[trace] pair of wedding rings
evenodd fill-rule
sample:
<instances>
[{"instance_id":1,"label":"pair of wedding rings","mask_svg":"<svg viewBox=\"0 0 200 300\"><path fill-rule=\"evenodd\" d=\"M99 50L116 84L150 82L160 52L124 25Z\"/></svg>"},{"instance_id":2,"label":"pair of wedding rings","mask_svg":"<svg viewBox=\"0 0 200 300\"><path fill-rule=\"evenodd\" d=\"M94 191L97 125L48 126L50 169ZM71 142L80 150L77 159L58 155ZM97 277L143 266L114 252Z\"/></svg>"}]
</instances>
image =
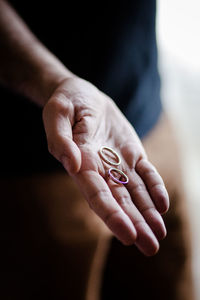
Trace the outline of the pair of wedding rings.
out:
<instances>
[{"instance_id":1,"label":"pair of wedding rings","mask_svg":"<svg viewBox=\"0 0 200 300\"><path fill-rule=\"evenodd\" d=\"M119 166L121 163L121 159L119 155L116 151L111 148L106 146L102 146L99 151L100 156L104 162L105 162L110 165L117 166ZM129 181L129 179L127 175L122 171L114 167L110 168L109 167L108 173L109 177L114 181L117 183L122 184L127 184ZM105 154L107 150L108 154L110 152L114 157L115 161L109 159L108 157L109 156ZM113 174L118 174L118 177L117 177Z\"/></svg>"}]
</instances>

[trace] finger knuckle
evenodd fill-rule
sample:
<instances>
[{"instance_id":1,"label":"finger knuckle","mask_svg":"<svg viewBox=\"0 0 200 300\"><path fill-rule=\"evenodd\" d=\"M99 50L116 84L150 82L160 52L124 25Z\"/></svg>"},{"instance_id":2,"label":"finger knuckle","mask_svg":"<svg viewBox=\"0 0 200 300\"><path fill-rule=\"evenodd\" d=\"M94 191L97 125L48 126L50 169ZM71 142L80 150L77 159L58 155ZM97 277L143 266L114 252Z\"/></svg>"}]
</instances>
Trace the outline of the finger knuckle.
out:
<instances>
[{"instance_id":1,"label":"finger knuckle","mask_svg":"<svg viewBox=\"0 0 200 300\"><path fill-rule=\"evenodd\" d=\"M147 192L146 185L145 187L144 183L140 182L142 183L139 183L133 187L133 192L134 194L138 194L142 193Z\"/></svg>"},{"instance_id":2,"label":"finger knuckle","mask_svg":"<svg viewBox=\"0 0 200 300\"><path fill-rule=\"evenodd\" d=\"M133 203L132 202L130 198L130 196L126 195L122 195L124 196L119 197L118 201L119 205L124 207L129 206Z\"/></svg>"},{"instance_id":3,"label":"finger knuckle","mask_svg":"<svg viewBox=\"0 0 200 300\"><path fill-rule=\"evenodd\" d=\"M115 211L109 212L109 213L105 215L104 220L105 224L108 226L114 221L119 218L120 212L117 210L113 210Z\"/></svg>"},{"instance_id":4,"label":"finger knuckle","mask_svg":"<svg viewBox=\"0 0 200 300\"><path fill-rule=\"evenodd\" d=\"M153 189L159 192L159 191L162 192L164 187L164 186L162 182L155 182L157 183L152 183L151 187L150 185L151 191Z\"/></svg>"},{"instance_id":5,"label":"finger knuckle","mask_svg":"<svg viewBox=\"0 0 200 300\"><path fill-rule=\"evenodd\" d=\"M141 159L136 165L136 171L141 174L142 174L142 176L146 177L153 176L157 174L157 171L155 167L146 159Z\"/></svg>"},{"instance_id":6,"label":"finger knuckle","mask_svg":"<svg viewBox=\"0 0 200 300\"><path fill-rule=\"evenodd\" d=\"M146 221L143 219L137 219L133 221L134 225L136 228L140 226L142 226L146 224Z\"/></svg>"},{"instance_id":7,"label":"finger knuckle","mask_svg":"<svg viewBox=\"0 0 200 300\"><path fill-rule=\"evenodd\" d=\"M155 177L156 174L157 176L157 173L155 169L151 168L152 169L146 168L144 169L142 174L144 178L148 178Z\"/></svg>"},{"instance_id":8,"label":"finger knuckle","mask_svg":"<svg viewBox=\"0 0 200 300\"><path fill-rule=\"evenodd\" d=\"M150 213L154 213L156 211L155 207L144 206L144 207L140 209L142 210L140 210L143 215L150 214Z\"/></svg>"},{"instance_id":9,"label":"finger knuckle","mask_svg":"<svg viewBox=\"0 0 200 300\"><path fill-rule=\"evenodd\" d=\"M102 190L97 191L92 194L91 194L90 198L93 200L95 200L101 198L108 198L109 194L110 193L106 190L102 189Z\"/></svg>"},{"instance_id":10,"label":"finger knuckle","mask_svg":"<svg viewBox=\"0 0 200 300\"><path fill-rule=\"evenodd\" d=\"M99 199L103 199L105 202L105 199L108 199L110 195L108 191L103 189L102 190L96 191L89 196L89 200L88 200L90 208L95 211L99 211L101 210Z\"/></svg>"}]
</instances>

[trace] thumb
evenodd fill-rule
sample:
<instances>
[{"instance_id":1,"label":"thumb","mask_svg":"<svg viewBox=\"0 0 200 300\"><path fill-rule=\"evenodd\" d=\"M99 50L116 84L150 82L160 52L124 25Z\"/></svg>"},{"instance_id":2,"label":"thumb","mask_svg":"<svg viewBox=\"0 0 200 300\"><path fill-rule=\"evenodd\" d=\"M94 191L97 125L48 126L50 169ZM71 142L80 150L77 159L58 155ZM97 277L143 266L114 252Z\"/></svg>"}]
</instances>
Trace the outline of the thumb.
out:
<instances>
[{"instance_id":1,"label":"thumb","mask_svg":"<svg viewBox=\"0 0 200 300\"><path fill-rule=\"evenodd\" d=\"M71 105L66 102L70 101L66 99L64 107L57 101L49 101L46 105L43 110L43 119L47 140L49 152L58 160L61 162L69 174L73 174L77 173L80 169L81 165L81 154L79 148L73 140L72 127L69 116L71 115L70 109Z\"/></svg>"}]
</instances>

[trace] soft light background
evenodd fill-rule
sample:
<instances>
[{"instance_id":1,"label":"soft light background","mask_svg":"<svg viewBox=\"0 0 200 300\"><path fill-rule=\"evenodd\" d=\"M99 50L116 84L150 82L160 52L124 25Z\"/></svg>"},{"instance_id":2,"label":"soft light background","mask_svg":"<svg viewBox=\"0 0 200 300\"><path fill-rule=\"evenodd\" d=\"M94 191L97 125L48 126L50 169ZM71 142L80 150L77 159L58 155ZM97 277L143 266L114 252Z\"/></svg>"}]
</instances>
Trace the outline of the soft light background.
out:
<instances>
[{"instance_id":1,"label":"soft light background","mask_svg":"<svg viewBox=\"0 0 200 300\"><path fill-rule=\"evenodd\" d=\"M184 177L186 189L188 196L188 204L193 232L193 270L196 289L196 300L200 299L200 238L200 0L157 0L157 36L158 42L160 71L162 79L162 97L164 105L173 122L181 146L183 162Z\"/></svg>"}]
</instances>

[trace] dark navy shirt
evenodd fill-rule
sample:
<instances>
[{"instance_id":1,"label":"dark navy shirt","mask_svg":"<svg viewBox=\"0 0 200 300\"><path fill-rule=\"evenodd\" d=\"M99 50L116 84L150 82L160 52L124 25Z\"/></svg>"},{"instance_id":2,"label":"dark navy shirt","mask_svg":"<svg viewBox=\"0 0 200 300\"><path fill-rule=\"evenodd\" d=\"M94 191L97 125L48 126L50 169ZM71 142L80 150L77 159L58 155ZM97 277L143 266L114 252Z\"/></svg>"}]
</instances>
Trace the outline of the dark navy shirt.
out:
<instances>
[{"instance_id":1,"label":"dark navy shirt","mask_svg":"<svg viewBox=\"0 0 200 300\"><path fill-rule=\"evenodd\" d=\"M117 104L132 124L140 137L145 136L158 120L161 111L160 92L160 82L157 67L157 53L155 31L156 0L152 0L88 1L20 1L15 0L10 1L37 37L75 74L91 82L111 97ZM59 163L48 153L41 115L41 109L26 99L2 88L2 114L1 121L2 141L1 168L2 172L24 173L49 171L59 168Z\"/></svg>"}]
</instances>

